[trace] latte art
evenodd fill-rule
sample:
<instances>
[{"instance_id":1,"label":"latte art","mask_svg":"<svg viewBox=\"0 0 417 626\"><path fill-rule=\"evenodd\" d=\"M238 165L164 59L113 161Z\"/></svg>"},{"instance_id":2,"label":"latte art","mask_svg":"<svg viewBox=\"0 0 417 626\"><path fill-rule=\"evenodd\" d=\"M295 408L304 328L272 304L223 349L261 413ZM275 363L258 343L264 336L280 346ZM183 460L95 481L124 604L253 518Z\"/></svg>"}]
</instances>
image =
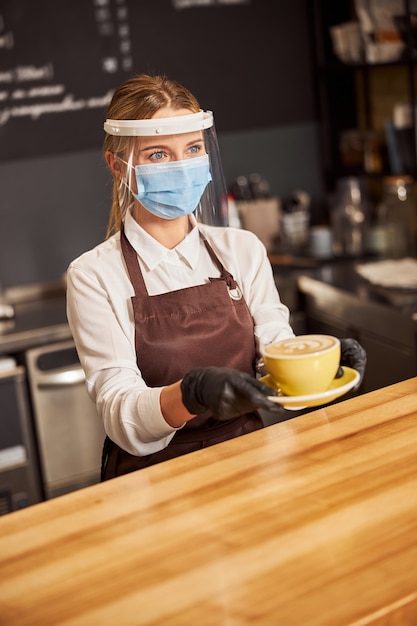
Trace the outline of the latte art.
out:
<instances>
[{"instance_id":1,"label":"latte art","mask_svg":"<svg viewBox=\"0 0 417 626\"><path fill-rule=\"evenodd\" d=\"M272 357L277 356L295 357L305 355L310 355L319 352L323 352L334 348L338 342L334 337L325 335L315 335L311 336L307 335L303 336L302 335L273 344L265 348L265 352Z\"/></svg>"}]
</instances>

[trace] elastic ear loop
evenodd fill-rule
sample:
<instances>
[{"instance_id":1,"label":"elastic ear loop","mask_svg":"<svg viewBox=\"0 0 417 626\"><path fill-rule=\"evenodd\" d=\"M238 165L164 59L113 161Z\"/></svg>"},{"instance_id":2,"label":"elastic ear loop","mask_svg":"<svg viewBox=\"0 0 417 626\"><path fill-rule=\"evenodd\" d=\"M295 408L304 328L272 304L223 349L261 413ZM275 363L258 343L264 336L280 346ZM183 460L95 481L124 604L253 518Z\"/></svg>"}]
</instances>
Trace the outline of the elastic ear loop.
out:
<instances>
[{"instance_id":1,"label":"elastic ear loop","mask_svg":"<svg viewBox=\"0 0 417 626\"><path fill-rule=\"evenodd\" d=\"M129 208L129 207L133 205L133 199L135 199L135 196L130 184L127 176L125 172L119 179L118 190L119 196L119 203L121 210L122 208L123 217ZM134 169L133 165L123 159L119 155L115 153L115 157L124 164L127 168L131 168L131 172ZM128 193L132 199L132 202L128 202L129 196L126 194Z\"/></svg>"}]
</instances>

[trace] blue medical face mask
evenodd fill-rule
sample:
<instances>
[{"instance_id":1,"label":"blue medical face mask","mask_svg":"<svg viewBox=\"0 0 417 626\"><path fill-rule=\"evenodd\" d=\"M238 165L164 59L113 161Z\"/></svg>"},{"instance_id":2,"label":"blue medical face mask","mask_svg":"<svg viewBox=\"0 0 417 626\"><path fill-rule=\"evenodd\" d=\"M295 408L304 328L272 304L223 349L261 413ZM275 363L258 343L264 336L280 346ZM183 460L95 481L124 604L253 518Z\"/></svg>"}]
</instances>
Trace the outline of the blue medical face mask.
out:
<instances>
[{"instance_id":1,"label":"blue medical face mask","mask_svg":"<svg viewBox=\"0 0 417 626\"><path fill-rule=\"evenodd\" d=\"M210 172L208 154L200 157L179 161L134 166L137 186L137 193L132 192L134 196L148 211L157 216L169 220L192 213L196 208L207 185L212 180Z\"/></svg>"}]
</instances>

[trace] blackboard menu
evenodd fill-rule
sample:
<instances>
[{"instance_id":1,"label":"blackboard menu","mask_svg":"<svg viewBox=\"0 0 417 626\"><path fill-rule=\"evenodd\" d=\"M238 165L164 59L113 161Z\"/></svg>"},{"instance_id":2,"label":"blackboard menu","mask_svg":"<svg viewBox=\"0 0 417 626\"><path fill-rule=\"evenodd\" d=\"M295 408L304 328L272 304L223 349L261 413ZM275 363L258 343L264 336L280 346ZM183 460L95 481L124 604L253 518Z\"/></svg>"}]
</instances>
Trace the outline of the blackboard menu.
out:
<instances>
[{"instance_id":1,"label":"blackboard menu","mask_svg":"<svg viewBox=\"0 0 417 626\"><path fill-rule=\"evenodd\" d=\"M115 88L126 79L138 72L162 73L183 83L198 97L202 108L214 110L217 130L225 131L282 124L312 118L313 107L308 69L299 59L306 58L306 26L303 14L304 0L281 3L274 0L208 1L197 3L174 0L0 0L0 161L98 148L102 145L105 110ZM301 32L297 40L287 27L280 30L281 17ZM297 76L293 74L292 66L297 66Z\"/></svg>"},{"instance_id":2,"label":"blackboard menu","mask_svg":"<svg viewBox=\"0 0 417 626\"><path fill-rule=\"evenodd\" d=\"M114 0L108 2L63 0L1 0L0 61L0 160L18 157L28 157L97 146L101 143L103 112L115 87L127 77L132 68L127 3Z\"/></svg>"}]
</instances>

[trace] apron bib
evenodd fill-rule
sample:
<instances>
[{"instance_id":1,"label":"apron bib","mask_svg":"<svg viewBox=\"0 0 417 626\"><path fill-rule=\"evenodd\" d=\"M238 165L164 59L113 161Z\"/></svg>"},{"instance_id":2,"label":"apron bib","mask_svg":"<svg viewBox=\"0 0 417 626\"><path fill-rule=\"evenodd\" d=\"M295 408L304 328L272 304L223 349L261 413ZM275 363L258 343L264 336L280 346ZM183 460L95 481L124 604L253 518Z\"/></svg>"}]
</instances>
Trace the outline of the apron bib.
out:
<instances>
[{"instance_id":1,"label":"apron bib","mask_svg":"<svg viewBox=\"0 0 417 626\"><path fill-rule=\"evenodd\" d=\"M221 272L220 278L209 278L209 283L152 296L148 295L135 250L126 237L122 227L121 234L122 251L135 294L132 298L135 328L135 344L138 366L147 385L151 387L168 385L182 378L191 368L208 366L231 367L255 376L255 360L256 356L252 317L238 286L233 277L223 266L206 240L204 242L209 253ZM251 413L226 421L217 420L208 411L194 418L175 434L168 446L159 452L140 457L129 454L107 438L103 450L102 476L104 480L158 463L235 437L264 427L258 412Z\"/></svg>"}]
</instances>

